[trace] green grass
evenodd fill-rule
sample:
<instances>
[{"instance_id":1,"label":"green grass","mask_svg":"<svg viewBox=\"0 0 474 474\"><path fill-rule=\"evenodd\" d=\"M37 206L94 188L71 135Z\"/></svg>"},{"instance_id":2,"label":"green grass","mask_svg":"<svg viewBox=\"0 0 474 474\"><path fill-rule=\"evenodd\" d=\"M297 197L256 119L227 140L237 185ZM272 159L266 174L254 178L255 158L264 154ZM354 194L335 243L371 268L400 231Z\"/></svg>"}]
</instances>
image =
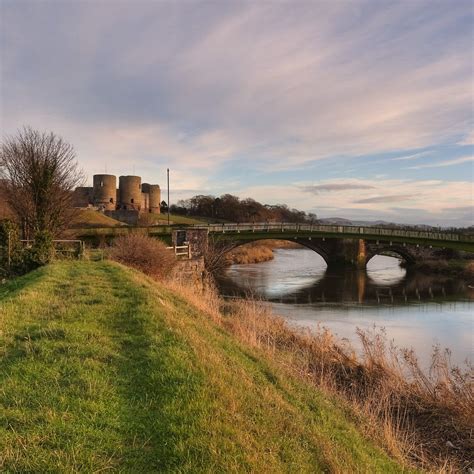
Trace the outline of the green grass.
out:
<instances>
[{"instance_id":1,"label":"green grass","mask_svg":"<svg viewBox=\"0 0 474 474\"><path fill-rule=\"evenodd\" d=\"M127 225L100 212L92 209L80 209L77 215L74 220L74 226L78 228L109 227L121 227Z\"/></svg>"},{"instance_id":2,"label":"green grass","mask_svg":"<svg viewBox=\"0 0 474 474\"><path fill-rule=\"evenodd\" d=\"M170 214L170 222L173 224L207 224L207 221L204 219L184 216L180 215ZM160 219L163 224L167 223L167 214L163 212Z\"/></svg>"},{"instance_id":3,"label":"green grass","mask_svg":"<svg viewBox=\"0 0 474 474\"><path fill-rule=\"evenodd\" d=\"M402 472L401 468L361 435L342 409L311 387L286 375L283 370L256 352L241 345L203 314L172 293L137 273L110 262L60 262L40 269L0 287L0 472L98 472L108 470L130 472Z\"/></svg>"}]
</instances>

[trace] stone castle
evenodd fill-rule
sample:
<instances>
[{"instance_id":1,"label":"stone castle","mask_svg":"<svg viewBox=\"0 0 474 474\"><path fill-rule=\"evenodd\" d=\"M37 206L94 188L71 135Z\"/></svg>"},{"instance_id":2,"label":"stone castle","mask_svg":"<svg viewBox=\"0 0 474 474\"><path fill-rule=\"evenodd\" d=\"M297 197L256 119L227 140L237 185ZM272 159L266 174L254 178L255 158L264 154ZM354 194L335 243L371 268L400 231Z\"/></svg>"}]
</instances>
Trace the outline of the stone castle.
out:
<instances>
[{"instance_id":1,"label":"stone castle","mask_svg":"<svg viewBox=\"0 0 474 474\"><path fill-rule=\"evenodd\" d=\"M105 174L93 175L93 187L77 187L74 193L74 206L84 208L91 207L103 212L107 215L116 219L130 223L135 223L138 219L139 215L145 213L160 214L161 191L159 185L155 184L141 183L141 177L137 176L120 176L118 189L116 176Z\"/></svg>"}]
</instances>

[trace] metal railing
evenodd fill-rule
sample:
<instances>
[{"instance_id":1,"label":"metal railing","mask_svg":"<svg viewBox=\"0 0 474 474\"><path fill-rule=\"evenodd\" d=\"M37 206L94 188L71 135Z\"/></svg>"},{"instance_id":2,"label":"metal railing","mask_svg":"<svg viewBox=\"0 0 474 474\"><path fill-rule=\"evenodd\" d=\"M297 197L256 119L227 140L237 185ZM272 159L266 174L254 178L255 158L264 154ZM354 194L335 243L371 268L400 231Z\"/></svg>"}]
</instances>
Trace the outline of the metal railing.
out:
<instances>
[{"instance_id":1,"label":"metal railing","mask_svg":"<svg viewBox=\"0 0 474 474\"><path fill-rule=\"evenodd\" d=\"M192 228L208 229L209 232L216 233L221 233L232 232L236 233L247 232L297 232L304 232L332 234L354 234L363 236L400 237L436 240L462 242L474 242L474 236L446 231L424 231L420 230L392 228L364 226L348 226L305 224L281 223L251 223L229 224L224 224L193 225Z\"/></svg>"}]
</instances>

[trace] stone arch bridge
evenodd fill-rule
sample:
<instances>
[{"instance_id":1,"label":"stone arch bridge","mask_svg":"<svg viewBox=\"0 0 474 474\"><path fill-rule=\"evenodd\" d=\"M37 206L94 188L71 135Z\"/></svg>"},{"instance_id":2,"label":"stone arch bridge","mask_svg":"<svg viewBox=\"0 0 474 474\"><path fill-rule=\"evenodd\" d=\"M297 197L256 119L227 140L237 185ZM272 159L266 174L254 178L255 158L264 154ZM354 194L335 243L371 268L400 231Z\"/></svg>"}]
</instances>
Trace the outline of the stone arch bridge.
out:
<instances>
[{"instance_id":1,"label":"stone arch bridge","mask_svg":"<svg viewBox=\"0 0 474 474\"><path fill-rule=\"evenodd\" d=\"M274 223L261 223L257 224L213 224L206 226L190 226L186 228L173 230L173 243L179 245L189 241L193 254L200 254L203 245L211 238L217 245L229 250L243 244L266 239L273 239L294 241L318 253L326 262L328 267L344 265L350 265L364 268L373 256L382 254L402 257L407 265L438 258L449 259L459 257L460 251L474 253L474 236L444 231L422 231L410 229L372 227Z\"/></svg>"}]
</instances>

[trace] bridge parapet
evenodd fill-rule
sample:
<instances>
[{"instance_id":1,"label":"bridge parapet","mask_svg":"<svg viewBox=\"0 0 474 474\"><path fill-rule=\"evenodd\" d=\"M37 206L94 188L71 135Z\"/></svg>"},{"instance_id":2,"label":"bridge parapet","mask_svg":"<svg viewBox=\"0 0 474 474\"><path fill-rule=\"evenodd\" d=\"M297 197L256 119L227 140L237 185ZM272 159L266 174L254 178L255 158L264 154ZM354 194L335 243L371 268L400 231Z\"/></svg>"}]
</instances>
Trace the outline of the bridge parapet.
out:
<instances>
[{"instance_id":1,"label":"bridge parapet","mask_svg":"<svg viewBox=\"0 0 474 474\"><path fill-rule=\"evenodd\" d=\"M456 233L445 231L425 231L410 229L391 228L364 226L343 226L311 224L273 223L227 223L223 224L193 225L194 228L207 229L211 233L218 233L267 232L276 233L293 232L298 233L303 232L329 234L356 235L363 237L396 237L459 242L470 242L474 243L474 235Z\"/></svg>"}]
</instances>

